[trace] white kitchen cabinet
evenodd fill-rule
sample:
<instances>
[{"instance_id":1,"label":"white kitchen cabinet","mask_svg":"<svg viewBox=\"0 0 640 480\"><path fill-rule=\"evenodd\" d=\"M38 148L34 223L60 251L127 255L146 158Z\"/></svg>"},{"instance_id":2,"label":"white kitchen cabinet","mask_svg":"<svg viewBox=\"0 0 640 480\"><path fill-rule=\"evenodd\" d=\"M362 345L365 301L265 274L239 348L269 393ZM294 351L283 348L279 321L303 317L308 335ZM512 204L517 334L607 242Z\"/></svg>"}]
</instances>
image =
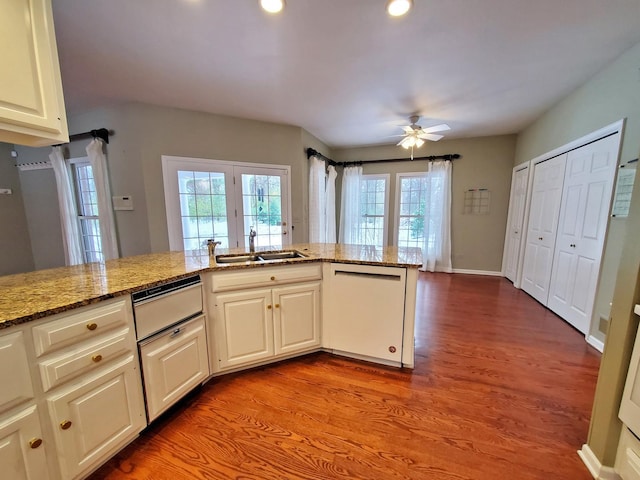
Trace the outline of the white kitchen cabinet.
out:
<instances>
[{"instance_id":1,"label":"white kitchen cabinet","mask_svg":"<svg viewBox=\"0 0 640 480\"><path fill-rule=\"evenodd\" d=\"M205 322L205 317L202 315L150 338L140 344L140 355L142 364L144 368L144 382L146 394L148 421L152 421L196 386L204 381L209 375L209 366Z\"/></svg>"},{"instance_id":2,"label":"white kitchen cabinet","mask_svg":"<svg viewBox=\"0 0 640 480\"><path fill-rule=\"evenodd\" d=\"M21 331L17 331L0 336L0 413L4 412L11 408L34 398L34 391L31 378L27 356L24 333Z\"/></svg>"},{"instance_id":3,"label":"white kitchen cabinet","mask_svg":"<svg viewBox=\"0 0 640 480\"><path fill-rule=\"evenodd\" d=\"M342 264L331 264L325 283L326 307L323 319L323 347L333 350L334 352L368 360L397 365L402 364L405 321L406 268ZM413 327L412 320L407 326Z\"/></svg>"},{"instance_id":4,"label":"white kitchen cabinet","mask_svg":"<svg viewBox=\"0 0 640 480\"><path fill-rule=\"evenodd\" d=\"M291 353L320 346L320 282L308 284L298 285L273 289L272 294L274 322L274 347L276 355Z\"/></svg>"},{"instance_id":5,"label":"white kitchen cabinet","mask_svg":"<svg viewBox=\"0 0 640 480\"><path fill-rule=\"evenodd\" d=\"M212 294L209 299L211 316L210 358L219 360L212 371L221 371L253 364L262 363L287 356L320 348L320 294L321 264L309 265L297 265L226 272L217 272L210 277Z\"/></svg>"},{"instance_id":6,"label":"white kitchen cabinet","mask_svg":"<svg viewBox=\"0 0 640 480\"><path fill-rule=\"evenodd\" d=\"M24 145L41 146L68 142L68 133L61 79L50 0L12 0L3 3L0 18L0 62L3 66L3 71L0 77L0 141Z\"/></svg>"},{"instance_id":7,"label":"white kitchen cabinet","mask_svg":"<svg viewBox=\"0 0 640 480\"><path fill-rule=\"evenodd\" d=\"M42 431L36 406L32 405L14 414L4 416L0 414L0 459L1 477L13 480L45 480L50 478L48 470Z\"/></svg>"},{"instance_id":8,"label":"white kitchen cabinet","mask_svg":"<svg viewBox=\"0 0 640 480\"><path fill-rule=\"evenodd\" d=\"M105 461L137 435L146 424L142 411L143 402L140 387L140 379L136 372L137 362L134 355L129 355L80 381L60 388L46 398L57 450L62 478L71 479L89 471Z\"/></svg>"}]
</instances>

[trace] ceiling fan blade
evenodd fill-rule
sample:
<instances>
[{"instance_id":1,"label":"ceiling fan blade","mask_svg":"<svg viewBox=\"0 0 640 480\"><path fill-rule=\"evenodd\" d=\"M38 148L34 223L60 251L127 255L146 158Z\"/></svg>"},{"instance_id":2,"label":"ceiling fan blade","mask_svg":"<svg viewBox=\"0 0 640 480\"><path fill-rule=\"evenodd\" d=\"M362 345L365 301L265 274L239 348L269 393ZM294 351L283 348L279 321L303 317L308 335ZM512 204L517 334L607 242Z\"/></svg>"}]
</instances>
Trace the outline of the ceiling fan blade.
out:
<instances>
[{"instance_id":1,"label":"ceiling fan blade","mask_svg":"<svg viewBox=\"0 0 640 480\"><path fill-rule=\"evenodd\" d=\"M415 131L413 127L411 126L402 126L401 128L404 130L405 134L411 134Z\"/></svg>"},{"instance_id":2,"label":"ceiling fan blade","mask_svg":"<svg viewBox=\"0 0 640 480\"><path fill-rule=\"evenodd\" d=\"M403 146L403 144L405 141L406 137L404 138L397 143L396 146Z\"/></svg>"},{"instance_id":3,"label":"ceiling fan blade","mask_svg":"<svg viewBox=\"0 0 640 480\"><path fill-rule=\"evenodd\" d=\"M437 141L444 137L443 135L432 134L428 133L422 133L418 135L419 138L428 140L433 141Z\"/></svg>"},{"instance_id":4,"label":"ceiling fan blade","mask_svg":"<svg viewBox=\"0 0 640 480\"><path fill-rule=\"evenodd\" d=\"M432 133L446 131L450 130L450 127L446 124L439 124L441 125L437 125L425 128L422 129L422 133Z\"/></svg>"}]
</instances>

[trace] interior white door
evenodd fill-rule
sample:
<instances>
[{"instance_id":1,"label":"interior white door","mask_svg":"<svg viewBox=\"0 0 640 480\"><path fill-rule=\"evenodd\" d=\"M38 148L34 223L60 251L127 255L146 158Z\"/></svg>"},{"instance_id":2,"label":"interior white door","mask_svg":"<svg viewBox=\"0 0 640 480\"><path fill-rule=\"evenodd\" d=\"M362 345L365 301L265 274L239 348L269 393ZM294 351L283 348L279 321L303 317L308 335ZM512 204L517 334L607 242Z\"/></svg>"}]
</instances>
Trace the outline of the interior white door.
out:
<instances>
[{"instance_id":1,"label":"interior white door","mask_svg":"<svg viewBox=\"0 0 640 480\"><path fill-rule=\"evenodd\" d=\"M568 153L559 222L548 301L547 306L583 333L587 332L590 324L597 285L618 156L619 133L579 148Z\"/></svg>"},{"instance_id":2,"label":"interior white door","mask_svg":"<svg viewBox=\"0 0 640 480\"><path fill-rule=\"evenodd\" d=\"M521 248L522 230L523 229L529 170L528 163L514 168L512 178L512 182L507 227L503 264L505 277L515 283L517 280L519 257Z\"/></svg>"},{"instance_id":3,"label":"interior white door","mask_svg":"<svg viewBox=\"0 0 640 480\"><path fill-rule=\"evenodd\" d=\"M567 154L563 154L535 165L533 172L534 177L533 182L524 258L522 278L522 289L544 305L547 304L553 257L561 200L565 166Z\"/></svg>"}]
</instances>

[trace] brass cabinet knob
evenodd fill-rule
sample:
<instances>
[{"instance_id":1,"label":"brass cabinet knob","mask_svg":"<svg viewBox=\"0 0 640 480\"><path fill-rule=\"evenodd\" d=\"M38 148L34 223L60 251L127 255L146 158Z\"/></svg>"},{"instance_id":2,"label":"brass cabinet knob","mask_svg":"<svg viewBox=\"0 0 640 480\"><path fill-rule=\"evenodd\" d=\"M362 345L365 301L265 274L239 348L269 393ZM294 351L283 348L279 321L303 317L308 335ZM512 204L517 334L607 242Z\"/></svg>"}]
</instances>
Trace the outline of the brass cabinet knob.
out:
<instances>
[{"instance_id":1,"label":"brass cabinet knob","mask_svg":"<svg viewBox=\"0 0 640 480\"><path fill-rule=\"evenodd\" d=\"M280 308L280 305L279 304L275 304L275 308Z\"/></svg>"},{"instance_id":2,"label":"brass cabinet knob","mask_svg":"<svg viewBox=\"0 0 640 480\"><path fill-rule=\"evenodd\" d=\"M100 362L103 358L102 355L98 354L92 356L92 361L96 363Z\"/></svg>"},{"instance_id":3,"label":"brass cabinet knob","mask_svg":"<svg viewBox=\"0 0 640 480\"><path fill-rule=\"evenodd\" d=\"M97 324L93 322L86 325L86 328L91 331L95 330L97 328Z\"/></svg>"},{"instance_id":4,"label":"brass cabinet knob","mask_svg":"<svg viewBox=\"0 0 640 480\"><path fill-rule=\"evenodd\" d=\"M388 349L390 353L395 353L396 351L396 347L394 346L389 346L389 348Z\"/></svg>"},{"instance_id":5,"label":"brass cabinet knob","mask_svg":"<svg viewBox=\"0 0 640 480\"><path fill-rule=\"evenodd\" d=\"M270 280L275 281L276 279L276 277L275 276L271 276L270 279Z\"/></svg>"},{"instance_id":6,"label":"brass cabinet knob","mask_svg":"<svg viewBox=\"0 0 640 480\"><path fill-rule=\"evenodd\" d=\"M272 305L267 305L267 309L272 309Z\"/></svg>"},{"instance_id":7,"label":"brass cabinet knob","mask_svg":"<svg viewBox=\"0 0 640 480\"><path fill-rule=\"evenodd\" d=\"M39 447L42 443L42 439L38 438L32 438L28 443L30 447L30 448L35 449Z\"/></svg>"},{"instance_id":8,"label":"brass cabinet knob","mask_svg":"<svg viewBox=\"0 0 640 480\"><path fill-rule=\"evenodd\" d=\"M68 420L66 420L61 422L60 421L60 425L61 429L66 430L70 428L72 424L72 422Z\"/></svg>"}]
</instances>

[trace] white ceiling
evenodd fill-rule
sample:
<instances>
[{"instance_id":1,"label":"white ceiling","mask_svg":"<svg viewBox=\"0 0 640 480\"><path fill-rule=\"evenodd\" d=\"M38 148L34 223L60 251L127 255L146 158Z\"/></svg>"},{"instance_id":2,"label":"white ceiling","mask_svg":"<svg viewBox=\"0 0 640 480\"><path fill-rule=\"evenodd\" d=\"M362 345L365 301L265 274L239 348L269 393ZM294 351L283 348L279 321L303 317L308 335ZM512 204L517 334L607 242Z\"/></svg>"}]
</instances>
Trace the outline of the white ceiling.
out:
<instances>
[{"instance_id":1,"label":"white ceiling","mask_svg":"<svg viewBox=\"0 0 640 480\"><path fill-rule=\"evenodd\" d=\"M287 0L287 7L278 17L264 13L256 0L52 0L67 109L70 115L113 102L136 101L300 126L332 147L341 147L392 143L411 113L420 113L423 127L445 122L452 126L447 138L515 133L634 44L640 42L640 0L414 0L414 7L406 18L389 18L385 12L385 0Z\"/></svg>"}]
</instances>

